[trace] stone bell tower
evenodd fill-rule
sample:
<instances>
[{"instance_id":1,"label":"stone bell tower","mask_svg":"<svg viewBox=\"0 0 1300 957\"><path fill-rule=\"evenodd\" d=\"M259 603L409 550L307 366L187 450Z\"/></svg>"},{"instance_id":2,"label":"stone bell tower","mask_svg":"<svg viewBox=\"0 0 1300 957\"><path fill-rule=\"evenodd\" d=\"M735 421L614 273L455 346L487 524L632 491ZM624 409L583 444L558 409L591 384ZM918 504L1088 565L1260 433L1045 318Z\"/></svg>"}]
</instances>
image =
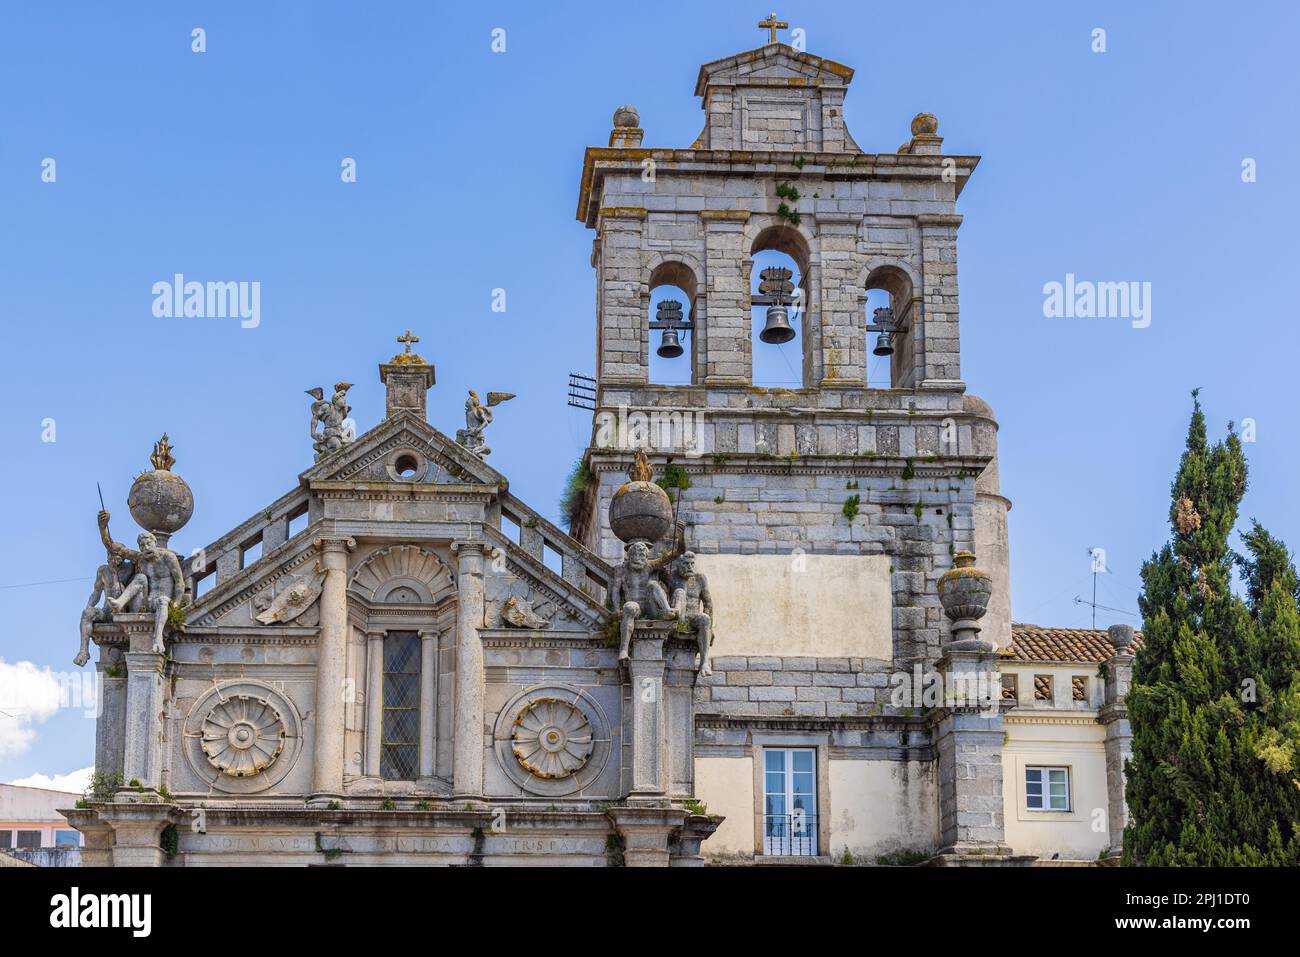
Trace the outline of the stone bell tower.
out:
<instances>
[{"instance_id":1,"label":"stone bell tower","mask_svg":"<svg viewBox=\"0 0 1300 957\"><path fill-rule=\"evenodd\" d=\"M596 280L596 384L592 439L578 480L588 483L570 533L608 561L624 553L605 516L635 452L644 450L669 493L686 545L712 593L712 674L700 677L693 690L696 795L728 819L709 841L715 854L804 855L853 846L871 854L903 846L956 863L1008 861L1002 806L1002 720L996 649L1011 642L1006 516L1009 506L998 487L996 421L987 403L967 393L961 366L956 204L979 158L945 151L935 115L916 113L907 140L895 152L867 153L850 134L844 114L853 69L776 41L774 15L767 45L701 66L694 90L704 110L704 129L687 148L647 148L639 111L619 107L608 144L585 153L576 217L595 233L591 260ZM797 388L761 388L754 381L754 352L799 340ZM690 365L689 385L651 382L650 349L658 332L658 356ZM888 368L888 383L868 385L872 357ZM651 317L652 293L675 286L684 302L658 301ZM934 677L946 697L929 701L923 687ZM977 691L959 700L945 694L958 685Z\"/></svg>"},{"instance_id":2,"label":"stone bell tower","mask_svg":"<svg viewBox=\"0 0 1300 957\"><path fill-rule=\"evenodd\" d=\"M608 559L621 547L602 519L634 445L644 444L658 467L671 461L689 478L677 507L693 530L692 548L702 554L890 555L881 592L894 596L893 658L933 658L944 626L932 585L957 551L974 550L995 579L985 636L1000 646L1011 640L1005 515L1010 507L997 488L996 422L987 404L967 394L961 371L957 271L958 199L979 159L945 152L935 116L921 112L911 122L909 139L894 152L865 153L846 128L844 109L853 69L779 42L702 65L694 88L704 112L704 129L687 149L645 147L641 117L631 105L617 110L608 145L586 150L576 217L595 232L597 410L587 463L600 481L573 527L573 534ZM753 349L751 309L768 305L769 322L786 311L800 331L802 388L765 390L753 384ZM649 380L652 335L668 326L687 339L690 386L656 385ZM770 249L790 256L798 270L797 288L784 298L752 277L754 256ZM650 316L651 293L665 284L684 291L687 319L675 326ZM889 386L867 388L869 350L888 358ZM867 295L877 289L889 306L866 315Z\"/></svg>"}]
</instances>

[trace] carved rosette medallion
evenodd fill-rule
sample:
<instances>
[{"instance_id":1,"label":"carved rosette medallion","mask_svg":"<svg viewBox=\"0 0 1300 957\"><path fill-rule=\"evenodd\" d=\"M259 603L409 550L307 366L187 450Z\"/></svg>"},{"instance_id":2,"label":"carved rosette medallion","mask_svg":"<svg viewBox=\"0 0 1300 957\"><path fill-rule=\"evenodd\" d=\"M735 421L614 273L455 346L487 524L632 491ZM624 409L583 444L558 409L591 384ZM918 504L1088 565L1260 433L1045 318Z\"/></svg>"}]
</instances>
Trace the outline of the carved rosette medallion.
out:
<instances>
[{"instance_id":1,"label":"carved rosette medallion","mask_svg":"<svg viewBox=\"0 0 1300 957\"><path fill-rule=\"evenodd\" d=\"M265 699L250 695L239 695L216 702L203 721L201 747L209 762L220 771L234 777L246 777L258 774L267 769L279 756L284 747L287 730L285 722L278 711Z\"/></svg>"},{"instance_id":2,"label":"carved rosette medallion","mask_svg":"<svg viewBox=\"0 0 1300 957\"><path fill-rule=\"evenodd\" d=\"M553 698L541 698L535 700L520 711L515 720L512 736L512 750L520 765L537 777L550 780L569 777L587 764L594 747L592 726L582 711L571 703Z\"/></svg>"}]
</instances>

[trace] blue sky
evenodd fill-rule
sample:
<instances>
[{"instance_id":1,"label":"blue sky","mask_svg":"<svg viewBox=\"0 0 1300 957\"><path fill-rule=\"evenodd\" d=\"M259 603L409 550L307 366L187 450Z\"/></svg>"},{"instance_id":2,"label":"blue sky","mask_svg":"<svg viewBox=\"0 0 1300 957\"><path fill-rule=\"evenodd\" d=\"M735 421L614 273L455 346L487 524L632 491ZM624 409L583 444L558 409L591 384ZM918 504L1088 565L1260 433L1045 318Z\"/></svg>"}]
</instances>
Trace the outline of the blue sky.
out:
<instances>
[{"instance_id":1,"label":"blue sky","mask_svg":"<svg viewBox=\"0 0 1300 957\"><path fill-rule=\"evenodd\" d=\"M568 371L593 371L592 236L574 217L583 147L605 144L614 108L637 105L648 145L689 146L703 122L693 87L699 64L760 45L766 7L737 3L578 4L282 3L23 4L6 9L0 52L0 308L4 308L5 478L0 504L0 659L66 672L77 645L77 619L102 552L94 528L97 480L127 537L126 491L165 429L198 508L174 544L183 551L210 541L290 488L311 459L306 388L347 379L359 428L373 427L384 409L376 368L409 325L438 372L429 417L446 432L458 427L466 388L517 392L492 425L493 461L520 495L554 517L562 479L587 438L588 420L564 404ZM963 377L1000 417L1003 492L1010 497L1014 616L1044 625L1088 625L1089 546L1104 546L1113 572L1099 586L1099 602L1135 612L1139 565L1167 536L1168 493L1196 386L1215 431L1249 417L1257 423L1245 512L1295 545L1300 523L1288 497L1300 467L1292 380L1296 178L1300 166L1294 49L1300 12L1283 2L1222 8L1190 3L952 4L805 3L778 12L806 32L808 49L856 68L845 119L864 150L893 152L918 110L936 112L947 151L984 156L959 205ZM0 717L0 780L66 773L93 762L93 725L78 709ZM153 317L151 286L180 272L193 279L261 282L261 323ZM1152 283L1152 325L1136 330L1125 320L1044 318L1042 285L1065 278ZM340 182L343 158L356 159L358 182ZM206 29L207 53L191 52L192 28ZM491 30L506 30L506 53L491 52ZM1258 182L1242 183L1243 159L1257 161ZM506 289L507 311L491 312L492 289ZM1090 51L1095 27L1106 29L1106 53ZM40 181L44 158L56 160L56 183ZM54 419L56 442L42 441L44 419ZM1101 611L1098 625L1131 619Z\"/></svg>"}]
</instances>

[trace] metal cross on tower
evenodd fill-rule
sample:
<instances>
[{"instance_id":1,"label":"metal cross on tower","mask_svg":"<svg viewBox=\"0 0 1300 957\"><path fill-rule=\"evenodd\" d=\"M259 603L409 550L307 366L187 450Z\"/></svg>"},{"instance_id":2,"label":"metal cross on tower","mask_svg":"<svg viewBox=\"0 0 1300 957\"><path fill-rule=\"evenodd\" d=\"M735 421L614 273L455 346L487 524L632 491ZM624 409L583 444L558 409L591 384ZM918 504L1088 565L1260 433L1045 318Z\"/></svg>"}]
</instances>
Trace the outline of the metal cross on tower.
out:
<instances>
[{"instance_id":1,"label":"metal cross on tower","mask_svg":"<svg viewBox=\"0 0 1300 957\"><path fill-rule=\"evenodd\" d=\"M788 29L789 25L788 22L779 21L775 12L771 12L768 19L759 22L757 27L769 30L770 36L769 43L774 43L778 42L777 33L778 30Z\"/></svg>"}]
</instances>

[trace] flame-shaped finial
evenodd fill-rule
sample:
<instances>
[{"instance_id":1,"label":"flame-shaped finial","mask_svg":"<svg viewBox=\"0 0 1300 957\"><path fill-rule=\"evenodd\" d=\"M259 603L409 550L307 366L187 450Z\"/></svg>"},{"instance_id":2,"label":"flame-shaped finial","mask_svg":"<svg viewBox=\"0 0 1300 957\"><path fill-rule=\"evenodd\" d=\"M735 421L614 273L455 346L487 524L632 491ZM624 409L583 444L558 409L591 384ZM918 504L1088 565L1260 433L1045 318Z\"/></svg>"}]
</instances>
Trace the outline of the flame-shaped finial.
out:
<instances>
[{"instance_id":1,"label":"flame-shaped finial","mask_svg":"<svg viewBox=\"0 0 1300 957\"><path fill-rule=\"evenodd\" d=\"M164 471L170 471L171 467L176 461L172 453L172 447L168 440L168 436L165 432L159 441L154 444L150 460L155 470Z\"/></svg>"},{"instance_id":2,"label":"flame-shaped finial","mask_svg":"<svg viewBox=\"0 0 1300 957\"><path fill-rule=\"evenodd\" d=\"M638 449L635 454L634 460L627 472L630 479L637 482L649 482L653 480L653 469L643 450Z\"/></svg>"}]
</instances>

